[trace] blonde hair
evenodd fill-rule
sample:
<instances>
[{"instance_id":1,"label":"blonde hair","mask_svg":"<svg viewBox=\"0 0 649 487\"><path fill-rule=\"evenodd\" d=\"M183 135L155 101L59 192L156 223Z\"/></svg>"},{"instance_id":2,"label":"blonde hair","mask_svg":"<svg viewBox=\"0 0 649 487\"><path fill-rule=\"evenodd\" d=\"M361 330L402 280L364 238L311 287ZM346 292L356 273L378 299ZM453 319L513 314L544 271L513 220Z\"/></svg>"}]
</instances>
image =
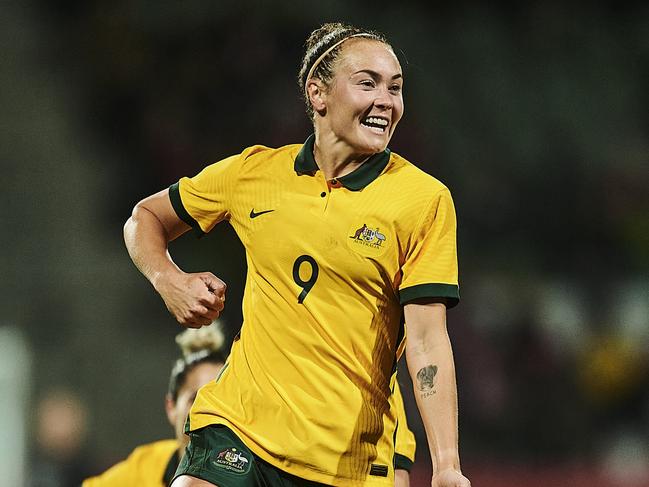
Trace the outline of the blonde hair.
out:
<instances>
[{"instance_id":1,"label":"blonde hair","mask_svg":"<svg viewBox=\"0 0 649 487\"><path fill-rule=\"evenodd\" d=\"M174 401L177 399L179 389L182 387L189 372L200 363L210 363L221 364L225 362L226 357L222 350L224 345L225 339L221 324L217 319L209 325L198 329L188 329L178 334L175 339L181 351L182 357L176 360L172 369L168 389L168 393Z\"/></svg>"},{"instance_id":2,"label":"blonde hair","mask_svg":"<svg viewBox=\"0 0 649 487\"><path fill-rule=\"evenodd\" d=\"M178 334L175 339L184 357L203 350L215 351L220 350L224 343L225 339L221 324L217 319L209 325L196 329L189 328Z\"/></svg>"}]
</instances>

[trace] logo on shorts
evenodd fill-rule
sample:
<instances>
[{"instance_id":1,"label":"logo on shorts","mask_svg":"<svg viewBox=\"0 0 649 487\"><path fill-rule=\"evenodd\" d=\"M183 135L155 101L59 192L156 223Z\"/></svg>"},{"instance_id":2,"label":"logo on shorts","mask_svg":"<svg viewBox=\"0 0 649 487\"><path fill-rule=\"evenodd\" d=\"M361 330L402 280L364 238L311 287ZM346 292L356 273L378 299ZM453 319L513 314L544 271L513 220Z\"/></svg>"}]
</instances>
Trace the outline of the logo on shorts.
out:
<instances>
[{"instance_id":1,"label":"logo on shorts","mask_svg":"<svg viewBox=\"0 0 649 487\"><path fill-rule=\"evenodd\" d=\"M218 466L227 470L237 473L246 473L250 467L250 460L244 456L244 452L239 451L235 448L228 448L228 449L221 451L213 462Z\"/></svg>"},{"instance_id":2,"label":"logo on shorts","mask_svg":"<svg viewBox=\"0 0 649 487\"><path fill-rule=\"evenodd\" d=\"M364 223L363 226L355 230L353 235L350 235L349 238L354 239L354 244L362 245L377 249L381 248L386 239L385 235L379 232L379 227L372 229Z\"/></svg>"}]
</instances>

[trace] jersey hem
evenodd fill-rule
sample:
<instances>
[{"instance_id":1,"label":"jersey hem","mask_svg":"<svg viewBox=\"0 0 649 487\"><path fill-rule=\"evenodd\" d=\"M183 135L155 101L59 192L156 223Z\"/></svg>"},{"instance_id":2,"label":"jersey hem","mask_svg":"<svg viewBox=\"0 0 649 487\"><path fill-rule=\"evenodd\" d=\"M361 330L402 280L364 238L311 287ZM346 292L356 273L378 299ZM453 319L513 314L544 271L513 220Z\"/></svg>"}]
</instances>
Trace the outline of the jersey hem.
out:
<instances>
[{"instance_id":1,"label":"jersey hem","mask_svg":"<svg viewBox=\"0 0 649 487\"><path fill-rule=\"evenodd\" d=\"M402 305L414 300L424 298L445 298L447 310L454 307L459 303L459 286L454 284L446 284L436 283L434 284L421 284L404 288L399 291L399 298Z\"/></svg>"},{"instance_id":2,"label":"jersey hem","mask_svg":"<svg viewBox=\"0 0 649 487\"><path fill-rule=\"evenodd\" d=\"M218 417L211 421L192 421L191 431L195 431L204 427L221 424L231 429L234 434L244 443L247 448L260 458L273 466L293 476L307 480L333 486L341 486L366 487L375 486L380 487L391 485L389 477L377 478L367 478L364 480L357 480L333 476L329 474L297 465L289 469L284 465L275 457L265 451L262 447L245 436L243 432L232 423L223 417Z\"/></svg>"}]
</instances>

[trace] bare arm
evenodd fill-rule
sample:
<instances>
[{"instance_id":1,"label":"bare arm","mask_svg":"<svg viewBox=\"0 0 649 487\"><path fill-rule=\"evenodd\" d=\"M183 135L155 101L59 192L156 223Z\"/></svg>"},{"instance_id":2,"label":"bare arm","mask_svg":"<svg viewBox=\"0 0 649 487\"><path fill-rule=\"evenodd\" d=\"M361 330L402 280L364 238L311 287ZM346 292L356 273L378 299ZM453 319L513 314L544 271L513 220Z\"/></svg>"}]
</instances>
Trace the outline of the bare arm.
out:
<instances>
[{"instance_id":1,"label":"bare arm","mask_svg":"<svg viewBox=\"0 0 649 487\"><path fill-rule=\"evenodd\" d=\"M190 227L179 218L172 206L168 194L168 190L163 190L138 202L124 227L124 240L130 256L136 266L151 283L161 296L170 312L183 326L198 327L208 324L218 316L223 307L225 299L225 283L209 272L197 273L185 273L174 263L168 251L168 243L188 231Z\"/></svg>"},{"instance_id":2,"label":"bare arm","mask_svg":"<svg viewBox=\"0 0 649 487\"><path fill-rule=\"evenodd\" d=\"M410 483L409 482L409 473L407 470L401 469L396 469L395 472L395 487L409 487Z\"/></svg>"},{"instance_id":3,"label":"bare arm","mask_svg":"<svg viewBox=\"0 0 649 487\"><path fill-rule=\"evenodd\" d=\"M408 328L407 332L406 357L414 388L415 396L426 432L433 465L432 487L468 487L471 483L461 474L458 447L458 429L457 394L454 363L451 346L446 327L446 306L441 303L419 304L411 303L404 306L405 321Z\"/></svg>"}]
</instances>

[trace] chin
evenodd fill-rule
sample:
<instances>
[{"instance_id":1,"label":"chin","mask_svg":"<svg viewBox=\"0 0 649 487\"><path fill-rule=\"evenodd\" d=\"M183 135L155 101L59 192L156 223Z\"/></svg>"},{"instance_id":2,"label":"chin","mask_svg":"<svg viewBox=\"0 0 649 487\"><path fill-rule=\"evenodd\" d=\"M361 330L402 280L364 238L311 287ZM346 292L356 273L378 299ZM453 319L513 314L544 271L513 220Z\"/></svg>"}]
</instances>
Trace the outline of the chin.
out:
<instances>
[{"instance_id":1,"label":"chin","mask_svg":"<svg viewBox=\"0 0 649 487\"><path fill-rule=\"evenodd\" d=\"M371 144L370 143L368 148L370 148L372 153L378 153L382 152L386 149L389 142L389 139L385 139L378 142Z\"/></svg>"},{"instance_id":2,"label":"chin","mask_svg":"<svg viewBox=\"0 0 649 487\"><path fill-rule=\"evenodd\" d=\"M358 144L359 152L375 154L376 153L383 152L386 148L389 142L390 138L382 135L375 137L367 138L369 137L364 137L360 140Z\"/></svg>"}]
</instances>

